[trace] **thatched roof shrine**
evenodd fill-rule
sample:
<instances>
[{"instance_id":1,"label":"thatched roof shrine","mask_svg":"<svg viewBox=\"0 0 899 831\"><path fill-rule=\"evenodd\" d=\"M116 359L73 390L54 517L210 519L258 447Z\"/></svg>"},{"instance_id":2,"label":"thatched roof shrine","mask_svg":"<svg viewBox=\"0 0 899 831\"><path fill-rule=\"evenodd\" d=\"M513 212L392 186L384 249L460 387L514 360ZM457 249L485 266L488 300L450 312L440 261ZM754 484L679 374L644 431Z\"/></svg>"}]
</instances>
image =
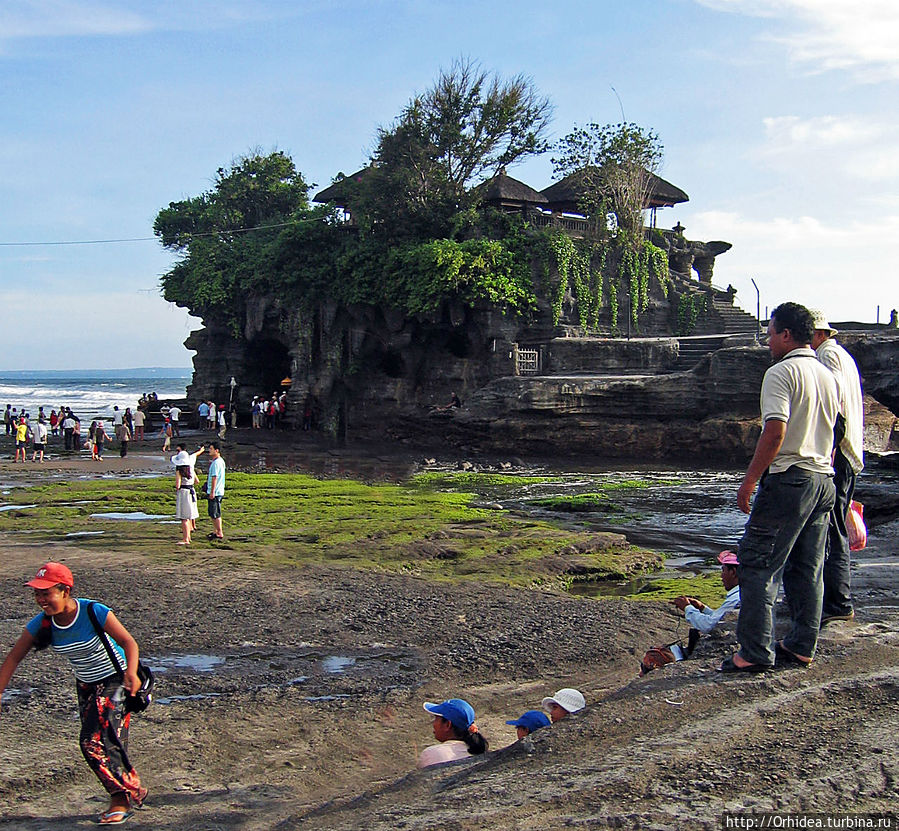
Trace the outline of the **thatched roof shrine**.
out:
<instances>
[{"instance_id":1,"label":"thatched roof shrine","mask_svg":"<svg viewBox=\"0 0 899 831\"><path fill-rule=\"evenodd\" d=\"M314 196L312 201L319 203L333 202L337 207L346 209L351 200L355 190L370 168L366 167L352 174L340 178Z\"/></svg>"},{"instance_id":2,"label":"thatched roof shrine","mask_svg":"<svg viewBox=\"0 0 899 831\"><path fill-rule=\"evenodd\" d=\"M546 205L548 201L545 196L528 185L508 175L503 167L497 175L478 186L483 202L501 209L519 209L528 205Z\"/></svg>"},{"instance_id":3,"label":"thatched roof shrine","mask_svg":"<svg viewBox=\"0 0 899 831\"><path fill-rule=\"evenodd\" d=\"M582 213L581 204L586 189L582 172L575 172L541 191L554 211L569 213ZM688 195L678 187L656 175L648 172L650 179L650 194L644 208L670 207L677 204L689 201Z\"/></svg>"}]
</instances>

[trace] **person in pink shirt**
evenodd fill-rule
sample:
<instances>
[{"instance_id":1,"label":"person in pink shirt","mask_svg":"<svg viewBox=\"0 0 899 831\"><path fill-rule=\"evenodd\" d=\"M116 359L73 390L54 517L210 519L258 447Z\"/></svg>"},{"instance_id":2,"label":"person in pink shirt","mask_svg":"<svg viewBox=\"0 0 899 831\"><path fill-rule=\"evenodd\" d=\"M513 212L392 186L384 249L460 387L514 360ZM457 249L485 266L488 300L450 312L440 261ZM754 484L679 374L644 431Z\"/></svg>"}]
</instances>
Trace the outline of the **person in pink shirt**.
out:
<instances>
[{"instance_id":1,"label":"person in pink shirt","mask_svg":"<svg viewBox=\"0 0 899 831\"><path fill-rule=\"evenodd\" d=\"M488 745L487 740L481 735L475 722L475 712L467 701L460 699L450 699L438 704L427 702L423 705L425 710L434 716L432 727L434 736L438 743L424 749L420 755L418 766L424 768L447 763L485 753Z\"/></svg>"}]
</instances>

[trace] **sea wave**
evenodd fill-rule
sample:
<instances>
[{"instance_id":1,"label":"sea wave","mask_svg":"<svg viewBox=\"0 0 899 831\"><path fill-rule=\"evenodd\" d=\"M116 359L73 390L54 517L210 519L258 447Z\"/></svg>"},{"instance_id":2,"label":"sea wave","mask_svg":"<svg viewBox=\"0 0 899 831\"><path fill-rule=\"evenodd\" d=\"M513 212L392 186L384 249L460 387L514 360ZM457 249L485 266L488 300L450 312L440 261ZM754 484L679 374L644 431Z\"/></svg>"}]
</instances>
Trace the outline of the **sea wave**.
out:
<instances>
[{"instance_id":1,"label":"sea wave","mask_svg":"<svg viewBox=\"0 0 899 831\"><path fill-rule=\"evenodd\" d=\"M0 409L5 409L7 404L35 416L42 405L46 414L63 406L70 407L79 417L110 416L115 406L122 410L136 407L138 399L145 393L155 392L161 400L184 398L189 377L167 378L130 378L117 380L103 379L76 379L56 378L43 382L32 379L0 377Z\"/></svg>"}]
</instances>

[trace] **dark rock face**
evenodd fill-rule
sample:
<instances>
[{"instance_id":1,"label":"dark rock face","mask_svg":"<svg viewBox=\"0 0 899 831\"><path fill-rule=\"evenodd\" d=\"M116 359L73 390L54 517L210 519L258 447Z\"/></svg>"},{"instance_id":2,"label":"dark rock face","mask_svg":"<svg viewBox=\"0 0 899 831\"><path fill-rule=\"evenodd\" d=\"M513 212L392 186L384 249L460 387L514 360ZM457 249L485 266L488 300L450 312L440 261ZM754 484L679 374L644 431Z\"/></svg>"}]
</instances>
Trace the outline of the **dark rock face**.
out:
<instances>
[{"instance_id":1,"label":"dark rock face","mask_svg":"<svg viewBox=\"0 0 899 831\"><path fill-rule=\"evenodd\" d=\"M230 379L235 378L234 400L246 425L252 395L268 396L290 376L287 424L299 428L306 405L312 407L315 429L358 440L390 440L524 454L590 454L598 457L642 459L700 458L704 461L742 463L750 457L759 431L759 389L770 360L767 350L755 344L751 336L735 336L684 373L674 371L684 345L672 336L629 340L558 336L583 333L575 326L526 325L487 307L474 309L448 303L429 320L411 320L394 311L367 307L340 308L324 304L307 313L285 308L275 298L255 298L241 338L212 322L185 342L196 351L194 381L187 393L194 402L202 397L226 404L231 394ZM899 336L892 329L838 336L859 364L866 391L895 412L899 410ZM885 448L893 429L889 417L882 415L869 439ZM518 360L526 346L533 347L534 374L523 374ZM459 410L432 412L433 405L447 405L454 391L465 405Z\"/></svg>"},{"instance_id":2,"label":"dark rock face","mask_svg":"<svg viewBox=\"0 0 899 831\"><path fill-rule=\"evenodd\" d=\"M758 397L762 377L770 362L766 350L757 347L724 348L706 357L690 372L661 375L587 377L510 377L497 379L475 393L456 418L458 423L487 433L493 446L508 451L525 446L541 452L589 453L599 457L652 459L701 455L711 460L743 460L752 450L758 434Z\"/></svg>"},{"instance_id":3,"label":"dark rock face","mask_svg":"<svg viewBox=\"0 0 899 831\"><path fill-rule=\"evenodd\" d=\"M854 358L859 368L865 392L895 413L899 413L899 334L893 329L888 329L878 333L842 333L836 338Z\"/></svg>"}]
</instances>

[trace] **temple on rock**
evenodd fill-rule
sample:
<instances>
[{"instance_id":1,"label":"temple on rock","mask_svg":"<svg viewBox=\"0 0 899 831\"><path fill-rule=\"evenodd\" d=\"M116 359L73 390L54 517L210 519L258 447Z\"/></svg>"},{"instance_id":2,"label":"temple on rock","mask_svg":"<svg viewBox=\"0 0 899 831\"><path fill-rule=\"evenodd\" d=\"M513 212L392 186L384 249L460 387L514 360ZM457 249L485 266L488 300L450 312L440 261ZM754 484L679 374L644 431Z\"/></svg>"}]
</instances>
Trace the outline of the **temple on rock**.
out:
<instances>
[{"instance_id":1,"label":"temple on rock","mask_svg":"<svg viewBox=\"0 0 899 831\"><path fill-rule=\"evenodd\" d=\"M670 229L658 227L658 212L688 201L687 193L656 175L651 177L644 206L644 246L632 255L605 251L591 240L591 223L615 220L588 216L581 210L583 182L573 175L539 191L501 171L477 188L481 209L520 218L523 232L547 241L542 258L534 253L531 270L536 303L530 315L513 315L486 301L445 300L429 313L410 314L393 307L363 303L341 304L327 298L302 312L281 295L248 295L242 334L207 314L204 329L192 334L185 345L197 352L190 398L227 399L232 391L239 406L247 410L253 394L268 395L289 378L287 422L298 428L303 422L338 438L454 442L463 447L543 452L591 452L597 455L659 457L690 454L702 442L709 458L742 459L751 451L758 429L758 389L769 356L757 343L758 321L735 305L735 290L713 284L715 259L731 247L728 242L690 240L680 222ZM334 206L343 233L357 233L354 200L370 169L365 168L324 188L313 200ZM455 393L463 407L442 408ZM227 388L232 376L237 390Z\"/></svg>"}]
</instances>

